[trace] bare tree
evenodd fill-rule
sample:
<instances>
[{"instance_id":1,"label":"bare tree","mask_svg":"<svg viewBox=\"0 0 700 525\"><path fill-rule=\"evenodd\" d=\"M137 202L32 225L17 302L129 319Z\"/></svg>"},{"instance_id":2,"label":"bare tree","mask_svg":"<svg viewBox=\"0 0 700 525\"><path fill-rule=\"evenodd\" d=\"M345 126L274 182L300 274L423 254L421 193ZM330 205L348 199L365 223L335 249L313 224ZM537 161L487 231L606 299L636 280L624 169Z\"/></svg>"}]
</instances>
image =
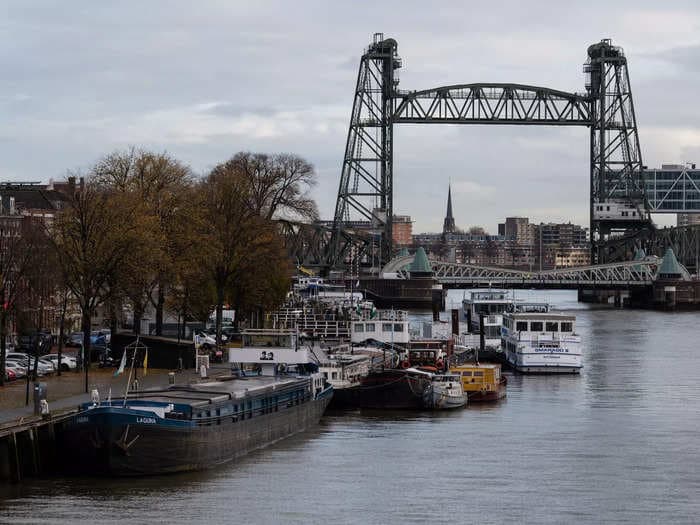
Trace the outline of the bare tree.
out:
<instances>
[{"instance_id":1,"label":"bare tree","mask_svg":"<svg viewBox=\"0 0 700 525\"><path fill-rule=\"evenodd\" d=\"M0 225L0 365L0 385L4 384L5 376L7 327L10 314L21 297L27 292L26 277L31 267L33 261L32 257L36 243L39 238L36 234L37 226L35 221L30 217L18 216L4 216Z\"/></svg>"},{"instance_id":2,"label":"bare tree","mask_svg":"<svg viewBox=\"0 0 700 525\"><path fill-rule=\"evenodd\" d=\"M318 212L315 201L309 196L309 191L316 183L316 174L312 165L302 158L291 154L255 154L248 152L240 152L226 163L230 168L244 174L250 185L250 204L257 214L268 220L275 218L300 219L318 219Z\"/></svg>"},{"instance_id":3,"label":"bare tree","mask_svg":"<svg viewBox=\"0 0 700 525\"><path fill-rule=\"evenodd\" d=\"M61 270L66 279L65 283L80 307L84 354L87 358L85 365L89 367L91 319L96 307L101 304L110 293L109 280L119 273L128 255L132 252L138 252L141 247L138 232L141 226L134 200L120 194L100 189L93 181L89 180L71 195L66 207L58 214L53 225L51 238Z\"/></svg>"}]
</instances>

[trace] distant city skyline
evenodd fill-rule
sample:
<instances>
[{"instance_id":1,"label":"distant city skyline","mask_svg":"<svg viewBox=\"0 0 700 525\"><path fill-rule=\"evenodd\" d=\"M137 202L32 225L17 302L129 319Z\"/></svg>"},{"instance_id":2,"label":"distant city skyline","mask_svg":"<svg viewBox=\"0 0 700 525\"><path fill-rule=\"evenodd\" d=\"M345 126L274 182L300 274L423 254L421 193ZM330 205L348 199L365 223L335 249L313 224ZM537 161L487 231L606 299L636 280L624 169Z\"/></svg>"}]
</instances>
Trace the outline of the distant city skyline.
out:
<instances>
[{"instance_id":1,"label":"distant city skyline","mask_svg":"<svg viewBox=\"0 0 700 525\"><path fill-rule=\"evenodd\" d=\"M516 82L578 92L585 90L581 67L589 45L607 37L624 48L628 60L644 162L649 167L700 160L700 106L695 104L700 65L700 7L692 2L604 2L600 0L575 5L509 2L499 6L443 1L438 10L421 3L332 3L300 0L291 10L285 2L122 2L118 3L5 1L1 59L5 81L0 89L0 106L4 117L0 124L0 181L63 179L68 171L85 168L106 153L134 145L173 154L201 174L241 150L297 153L315 164L320 180L314 191L323 218L332 219L360 54L377 30L397 40L404 63L399 89L419 89L470 82ZM457 227L477 225L490 230L506 215L528 216L532 221L588 223L588 133L587 129L404 125L395 127L395 214L411 214L415 231L441 231L448 180L452 181L453 212ZM675 216L664 216L660 224L675 224ZM589 14L605 8L605 18Z\"/></svg>"}]
</instances>

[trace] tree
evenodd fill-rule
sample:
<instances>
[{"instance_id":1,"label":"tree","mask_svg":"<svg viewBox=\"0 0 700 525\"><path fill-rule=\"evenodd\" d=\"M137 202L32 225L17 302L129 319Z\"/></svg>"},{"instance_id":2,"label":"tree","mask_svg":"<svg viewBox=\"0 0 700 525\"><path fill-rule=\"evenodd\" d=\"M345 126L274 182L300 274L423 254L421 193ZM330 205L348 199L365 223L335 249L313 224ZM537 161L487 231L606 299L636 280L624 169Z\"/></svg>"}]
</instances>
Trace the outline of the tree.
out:
<instances>
[{"instance_id":1,"label":"tree","mask_svg":"<svg viewBox=\"0 0 700 525\"><path fill-rule=\"evenodd\" d=\"M3 217L0 226L0 365L0 386L5 382L6 345L8 320L11 313L22 296L27 293L26 278L34 261L33 256L35 246L39 239L37 223L33 218L18 215Z\"/></svg>"},{"instance_id":2,"label":"tree","mask_svg":"<svg viewBox=\"0 0 700 525\"><path fill-rule=\"evenodd\" d=\"M193 182L189 168L166 153L154 153L133 148L124 152L115 152L103 158L95 168L95 180L100 186L138 199L140 205L137 209L142 216L142 230L144 251L125 260L125 271L121 281L123 291L133 305L135 330L138 334L141 315L150 302L156 310L156 335L162 335L163 315L167 289L175 278L177 260L183 255L183 248L194 240L186 234L191 231L188 225L196 213L191 190Z\"/></svg>"},{"instance_id":3,"label":"tree","mask_svg":"<svg viewBox=\"0 0 700 525\"><path fill-rule=\"evenodd\" d=\"M250 188L249 198L251 207L260 216L268 220L278 218L315 220L319 217L315 201L307 193L316 183L316 174L312 165L302 158L291 154L281 154L271 155L258 153L242 152L237 154L226 163L227 167L242 174L249 180Z\"/></svg>"},{"instance_id":4,"label":"tree","mask_svg":"<svg viewBox=\"0 0 700 525\"><path fill-rule=\"evenodd\" d=\"M91 319L96 307L104 302L111 292L109 283L120 271L128 256L142 248L139 233L141 226L139 219L140 215L136 210L138 203L124 194L101 188L89 177L81 188L77 188L69 198L66 206L57 216L52 226L51 239L66 285L78 304L81 312L81 324L84 354L88 358L84 364L89 367Z\"/></svg>"},{"instance_id":5,"label":"tree","mask_svg":"<svg viewBox=\"0 0 700 525\"><path fill-rule=\"evenodd\" d=\"M217 343L221 343L221 329L223 306L225 302L233 302L239 315L243 307L255 302L259 305L278 295L271 292L271 277L288 268L281 241L271 220L277 211L290 204L286 201L278 198L275 194L268 198L267 190L260 189L275 187L266 178L274 178L269 169L260 166L269 166L266 162L267 156L254 156L251 161L248 154L239 154L230 160L215 167L199 187L204 199L202 207L207 228L200 256L202 262L209 271L216 295L216 321ZM259 183L258 176L266 179L266 183ZM281 185L278 192L285 193ZM287 187L294 186L290 182Z\"/></svg>"}]
</instances>

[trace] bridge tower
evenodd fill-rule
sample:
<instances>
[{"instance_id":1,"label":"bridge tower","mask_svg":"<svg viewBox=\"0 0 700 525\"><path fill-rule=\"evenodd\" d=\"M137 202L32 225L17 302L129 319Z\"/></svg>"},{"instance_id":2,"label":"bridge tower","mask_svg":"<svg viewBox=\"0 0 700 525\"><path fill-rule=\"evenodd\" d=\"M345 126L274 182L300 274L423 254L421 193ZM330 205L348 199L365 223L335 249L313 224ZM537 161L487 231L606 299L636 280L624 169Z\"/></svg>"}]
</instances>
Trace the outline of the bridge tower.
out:
<instances>
[{"instance_id":1,"label":"bridge tower","mask_svg":"<svg viewBox=\"0 0 700 525\"><path fill-rule=\"evenodd\" d=\"M615 255L611 252L615 237L652 227L642 174L644 170L626 58L622 48L613 46L609 38L588 47L588 58L584 66L590 109L590 227L592 247L592 264L606 262Z\"/></svg>"},{"instance_id":2,"label":"bridge tower","mask_svg":"<svg viewBox=\"0 0 700 525\"><path fill-rule=\"evenodd\" d=\"M393 127L391 122L395 89L398 84L398 76L394 72L401 67L401 60L397 52L397 41L390 38L385 40L382 33L377 33L363 55L360 62L335 211L333 230L327 261L332 265L342 263L346 254L341 253L340 227L359 221L358 227L370 229L377 244L379 259L390 260L392 255L393 181L392 171L393 157Z\"/></svg>"}]
</instances>

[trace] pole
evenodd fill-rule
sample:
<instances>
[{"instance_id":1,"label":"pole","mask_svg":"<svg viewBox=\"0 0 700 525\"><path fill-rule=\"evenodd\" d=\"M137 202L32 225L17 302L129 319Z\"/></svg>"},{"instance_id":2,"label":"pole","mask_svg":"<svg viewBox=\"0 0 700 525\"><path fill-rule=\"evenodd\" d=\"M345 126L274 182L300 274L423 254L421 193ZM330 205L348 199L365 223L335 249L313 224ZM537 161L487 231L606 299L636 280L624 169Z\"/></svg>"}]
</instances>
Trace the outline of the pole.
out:
<instances>
[{"instance_id":1,"label":"pole","mask_svg":"<svg viewBox=\"0 0 700 525\"><path fill-rule=\"evenodd\" d=\"M83 358L83 362L85 373L85 392L87 395L88 391L88 381L89 359L89 354L88 356L83 343L82 345Z\"/></svg>"},{"instance_id":2,"label":"pole","mask_svg":"<svg viewBox=\"0 0 700 525\"><path fill-rule=\"evenodd\" d=\"M542 223L540 223L539 232L539 271L541 272L543 267L542 256Z\"/></svg>"}]
</instances>

